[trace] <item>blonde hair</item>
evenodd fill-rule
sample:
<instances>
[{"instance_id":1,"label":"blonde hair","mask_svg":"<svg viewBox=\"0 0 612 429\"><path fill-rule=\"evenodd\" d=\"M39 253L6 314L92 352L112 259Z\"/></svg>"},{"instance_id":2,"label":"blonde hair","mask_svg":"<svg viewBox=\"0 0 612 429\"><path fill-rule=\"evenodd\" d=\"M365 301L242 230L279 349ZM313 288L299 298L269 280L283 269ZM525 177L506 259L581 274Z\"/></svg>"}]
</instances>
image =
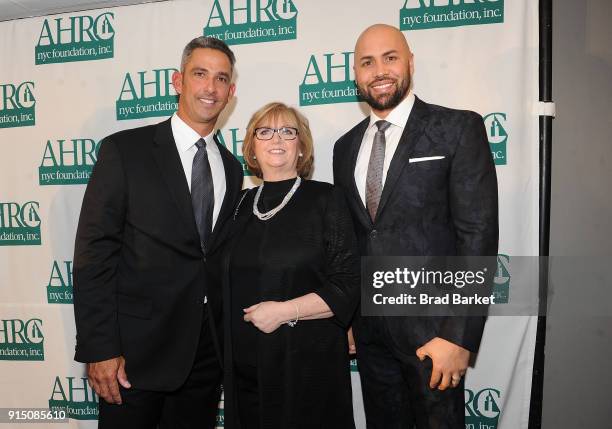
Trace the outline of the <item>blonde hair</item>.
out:
<instances>
[{"instance_id":1,"label":"blonde hair","mask_svg":"<svg viewBox=\"0 0 612 429\"><path fill-rule=\"evenodd\" d=\"M262 179L262 171L254 157L255 153L255 129L262 125L267 119L274 120L281 118L294 122L295 126L298 130L298 136L300 143L299 150L302 156L298 157L296 169L299 177L307 177L311 172L314 160L313 151L313 141L308 121L305 117L294 108L286 105L280 102L273 102L267 104L255 112L249 121L242 149L244 159L250 171L258 177Z\"/></svg>"}]
</instances>

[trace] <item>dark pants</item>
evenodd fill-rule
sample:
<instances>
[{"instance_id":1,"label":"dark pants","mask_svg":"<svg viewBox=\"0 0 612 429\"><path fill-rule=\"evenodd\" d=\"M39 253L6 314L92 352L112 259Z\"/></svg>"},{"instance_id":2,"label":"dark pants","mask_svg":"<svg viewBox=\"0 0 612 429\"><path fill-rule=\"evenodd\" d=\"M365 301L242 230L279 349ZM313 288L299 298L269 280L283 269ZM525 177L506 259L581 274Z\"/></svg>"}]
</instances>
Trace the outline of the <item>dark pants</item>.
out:
<instances>
[{"instance_id":1,"label":"dark pants","mask_svg":"<svg viewBox=\"0 0 612 429\"><path fill-rule=\"evenodd\" d=\"M464 387L463 378L458 387L442 391L429 389L432 365L429 357L422 362L413 354L412 356L396 351L383 319L378 317L364 317L359 322L365 328L361 337L359 331L355 332L359 371L361 380L366 420L368 429L410 429L415 427L419 429L465 429L464 418Z\"/></svg>"},{"instance_id":2,"label":"dark pants","mask_svg":"<svg viewBox=\"0 0 612 429\"><path fill-rule=\"evenodd\" d=\"M215 350L207 319L204 317L197 351L193 367L185 383L177 390L170 392L154 392L132 388L126 389L120 386L120 392L122 399L122 405L109 404L101 398L99 404L99 429L156 429L159 424L159 429L207 429L216 427L216 416L220 399L221 369Z\"/></svg>"},{"instance_id":3,"label":"dark pants","mask_svg":"<svg viewBox=\"0 0 612 429\"><path fill-rule=\"evenodd\" d=\"M260 422L261 416L260 408L259 385L257 377L257 367L248 364L235 362L234 366L236 401L239 415L240 429L259 429L261 426Z\"/></svg>"}]
</instances>

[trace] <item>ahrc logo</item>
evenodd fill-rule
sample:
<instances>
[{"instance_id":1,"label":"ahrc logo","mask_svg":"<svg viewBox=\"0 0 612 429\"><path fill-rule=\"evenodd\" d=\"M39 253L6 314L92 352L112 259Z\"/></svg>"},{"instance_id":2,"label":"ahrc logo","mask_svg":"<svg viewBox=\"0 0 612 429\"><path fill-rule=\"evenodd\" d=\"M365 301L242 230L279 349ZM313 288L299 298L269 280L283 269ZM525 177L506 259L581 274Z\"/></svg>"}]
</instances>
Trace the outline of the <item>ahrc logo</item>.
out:
<instances>
[{"instance_id":1,"label":"ahrc logo","mask_svg":"<svg viewBox=\"0 0 612 429\"><path fill-rule=\"evenodd\" d=\"M178 96L175 91L171 79L173 72L178 71L174 68L162 68L149 71L142 71L136 72L135 76L129 73L125 75L119 96L116 102L116 116L117 120L122 120L146 118L151 117L166 117L172 115L178 108Z\"/></svg>"},{"instance_id":2,"label":"ahrc logo","mask_svg":"<svg viewBox=\"0 0 612 429\"><path fill-rule=\"evenodd\" d=\"M46 287L48 303L65 304L73 304L73 298L72 261L53 261L50 275L48 283Z\"/></svg>"},{"instance_id":3,"label":"ahrc logo","mask_svg":"<svg viewBox=\"0 0 612 429\"><path fill-rule=\"evenodd\" d=\"M35 107L36 101L33 92L35 84L31 80L17 84L0 84L0 128L21 127L35 125Z\"/></svg>"},{"instance_id":4,"label":"ahrc logo","mask_svg":"<svg viewBox=\"0 0 612 429\"><path fill-rule=\"evenodd\" d=\"M260 43L296 39L297 35L297 10L292 0L214 0L208 20L202 34L222 40L229 45Z\"/></svg>"},{"instance_id":5,"label":"ahrc logo","mask_svg":"<svg viewBox=\"0 0 612 429\"><path fill-rule=\"evenodd\" d=\"M28 320L12 319L0 320L0 360L40 361L44 360L44 336L42 330L42 319L33 318Z\"/></svg>"},{"instance_id":6,"label":"ahrc logo","mask_svg":"<svg viewBox=\"0 0 612 429\"><path fill-rule=\"evenodd\" d=\"M510 259L509 255L499 254L497 256L497 270L494 277L492 294L495 296L495 304L501 304L507 303L509 302L510 274Z\"/></svg>"},{"instance_id":7,"label":"ahrc logo","mask_svg":"<svg viewBox=\"0 0 612 429\"><path fill-rule=\"evenodd\" d=\"M92 139L80 138L67 140L66 139L54 140L47 140L42 160L39 169L39 184L43 186L46 185L62 185L87 184L94 165L97 159L100 143Z\"/></svg>"},{"instance_id":8,"label":"ahrc logo","mask_svg":"<svg viewBox=\"0 0 612 429\"><path fill-rule=\"evenodd\" d=\"M96 16L73 16L66 18L55 18L51 23L49 19L44 20L35 50L35 65L45 64L95 60L112 58L114 54L114 37L115 33L112 23L115 15L109 11Z\"/></svg>"},{"instance_id":9,"label":"ahrc logo","mask_svg":"<svg viewBox=\"0 0 612 429\"><path fill-rule=\"evenodd\" d=\"M504 0L404 0L403 6L400 10L400 30L414 30L486 24L503 23L504 19Z\"/></svg>"},{"instance_id":10,"label":"ahrc logo","mask_svg":"<svg viewBox=\"0 0 612 429\"><path fill-rule=\"evenodd\" d=\"M341 53L329 53L323 54L318 60L315 55L311 55L308 62L303 80L299 88L299 92L300 106L354 102L360 101L359 90L355 85L351 58L354 52L343 52Z\"/></svg>"},{"instance_id":11,"label":"ahrc logo","mask_svg":"<svg viewBox=\"0 0 612 429\"><path fill-rule=\"evenodd\" d=\"M52 392L48 404L50 410L65 410L68 417L73 419L82 420L98 420L98 398L94 390L88 384L87 378L83 377L66 377L62 380L59 376L55 376Z\"/></svg>"},{"instance_id":12,"label":"ahrc logo","mask_svg":"<svg viewBox=\"0 0 612 429\"><path fill-rule=\"evenodd\" d=\"M501 392L493 388L485 388L476 392L465 387L465 425L466 429L496 429L501 411L497 402L501 399Z\"/></svg>"},{"instance_id":13,"label":"ahrc logo","mask_svg":"<svg viewBox=\"0 0 612 429\"><path fill-rule=\"evenodd\" d=\"M495 165L507 165L507 148L508 134L506 130L506 121L507 117L505 113L499 112L495 112L486 115L483 117L493 158Z\"/></svg>"},{"instance_id":14,"label":"ahrc logo","mask_svg":"<svg viewBox=\"0 0 612 429\"><path fill-rule=\"evenodd\" d=\"M252 176L252 173L249 171L243 156L242 153L242 145L244 140L243 136L240 140L238 136L239 128L231 128L227 131L218 130L216 136L220 143L226 147L238 160L241 164L243 168L243 172L244 176ZM227 143L230 141L231 145ZM243 132L241 135L244 136Z\"/></svg>"},{"instance_id":15,"label":"ahrc logo","mask_svg":"<svg viewBox=\"0 0 612 429\"><path fill-rule=\"evenodd\" d=\"M41 221L39 214L39 203L35 201L31 201L21 204L14 202L0 202L0 246L21 245L41 245L40 225Z\"/></svg>"}]
</instances>

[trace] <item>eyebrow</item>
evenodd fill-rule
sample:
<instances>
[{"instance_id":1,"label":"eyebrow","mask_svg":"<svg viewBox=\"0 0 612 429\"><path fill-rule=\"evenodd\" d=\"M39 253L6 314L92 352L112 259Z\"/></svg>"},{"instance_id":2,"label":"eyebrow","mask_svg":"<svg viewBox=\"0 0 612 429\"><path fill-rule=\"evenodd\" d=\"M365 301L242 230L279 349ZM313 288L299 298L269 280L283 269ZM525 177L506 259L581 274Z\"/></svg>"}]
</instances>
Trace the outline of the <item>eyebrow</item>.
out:
<instances>
[{"instance_id":1,"label":"eyebrow","mask_svg":"<svg viewBox=\"0 0 612 429\"><path fill-rule=\"evenodd\" d=\"M206 68L202 67L194 67L192 70L192 72L209 72L211 71ZM229 79L230 78L230 74L226 73L228 72L221 71L217 73L218 76L222 76L227 78Z\"/></svg>"},{"instance_id":2,"label":"eyebrow","mask_svg":"<svg viewBox=\"0 0 612 429\"><path fill-rule=\"evenodd\" d=\"M394 49L387 51L382 54L383 57L387 56L391 54L397 54L398 52L398 50ZM367 55L360 57L360 60L370 59L374 58L374 55Z\"/></svg>"},{"instance_id":3,"label":"eyebrow","mask_svg":"<svg viewBox=\"0 0 612 429\"><path fill-rule=\"evenodd\" d=\"M389 51L388 51L384 53L383 52L383 56L387 56L391 54L397 54L398 52L398 50L394 49Z\"/></svg>"}]
</instances>

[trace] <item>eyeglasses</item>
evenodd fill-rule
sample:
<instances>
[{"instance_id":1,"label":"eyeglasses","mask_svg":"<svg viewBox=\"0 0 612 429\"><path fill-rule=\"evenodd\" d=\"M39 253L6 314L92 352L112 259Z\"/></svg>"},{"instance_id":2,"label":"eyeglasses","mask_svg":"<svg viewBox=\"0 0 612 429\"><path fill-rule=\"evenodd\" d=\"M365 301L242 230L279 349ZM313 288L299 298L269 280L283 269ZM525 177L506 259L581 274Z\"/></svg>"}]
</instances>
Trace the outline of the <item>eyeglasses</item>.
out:
<instances>
[{"instance_id":1,"label":"eyeglasses","mask_svg":"<svg viewBox=\"0 0 612 429\"><path fill-rule=\"evenodd\" d=\"M256 137L260 140L269 140L273 138L274 133L278 133L278 136L283 140L293 140L297 137L298 133L298 129L291 127L272 128L266 127L259 127L261 128L256 128L254 133Z\"/></svg>"}]
</instances>

